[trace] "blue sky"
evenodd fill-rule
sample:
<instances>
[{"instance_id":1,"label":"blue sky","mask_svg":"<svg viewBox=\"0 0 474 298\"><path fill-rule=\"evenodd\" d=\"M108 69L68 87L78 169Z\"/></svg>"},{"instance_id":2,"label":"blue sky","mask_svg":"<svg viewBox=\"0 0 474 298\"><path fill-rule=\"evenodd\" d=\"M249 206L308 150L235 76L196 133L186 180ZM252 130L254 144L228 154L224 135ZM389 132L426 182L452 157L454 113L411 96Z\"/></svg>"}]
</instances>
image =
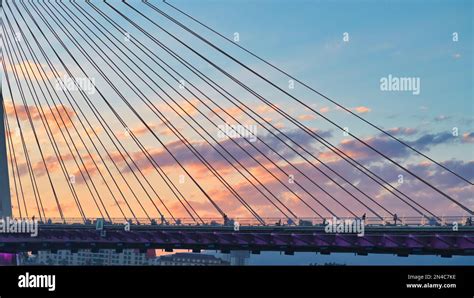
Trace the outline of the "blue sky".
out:
<instances>
[{"instance_id":1,"label":"blue sky","mask_svg":"<svg viewBox=\"0 0 474 298\"><path fill-rule=\"evenodd\" d=\"M171 2L231 38L236 31L240 36L240 44L254 51L346 106L368 106L374 112L363 115L369 120L385 128L398 127L417 127L428 132L446 132L457 126L461 133L470 133L472 129L474 106L472 98L473 41L472 36L472 4L468 1L375 1L225 1L206 1L197 3L190 1ZM379 79L390 74L394 76L420 77L422 94L415 96L407 92L380 92ZM472 158L472 146L442 146L431 153L439 159ZM256 60L234 49L233 54L284 86L287 79ZM306 90L299 92L298 85L294 92L309 103L326 107L325 101ZM346 122L361 134L372 135L373 131L351 119ZM288 99L273 91L266 93L276 102L287 103ZM342 35L345 31L350 34L350 43L342 43ZM225 49L232 49L232 45L212 39ZM458 32L459 42L452 42L452 32ZM346 121L344 117L335 114L335 120ZM320 121L313 124L324 128L326 123ZM160 5L163 10L171 12L166 5ZM191 24L184 18L179 18L186 23ZM215 56L217 63L220 56ZM144 5L142 11L148 10ZM226 66L234 67L227 62Z\"/></svg>"},{"instance_id":2,"label":"blue sky","mask_svg":"<svg viewBox=\"0 0 474 298\"><path fill-rule=\"evenodd\" d=\"M347 106L364 105L370 106L374 112L365 116L370 120L387 128L393 126L424 127L431 131L445 130L465 119L472 119L474 105L472 88L473 66L472 2L468 1L224 1L206 1L198 3L190 1L170 1L229 37L235 32L240 32L241 44L270 60L317 89ZM421 77L422 93L417 96L407 93L384 93L379 90L379 79L388 75ZM468 154L472 148L450 148L442 150L440 158L457 157ZM432 119L441 115L452 117L450 123L437 123ZM324 103L318 97L306 92L307 102ZM350 33L350 42L345 45L342 41L343 32ZM458 32L460 37L457 43L452 41L452 32ZM472 120L470 126L459 125L462 131L469 132L472 128Z\"/></svg>"}]
</instances>

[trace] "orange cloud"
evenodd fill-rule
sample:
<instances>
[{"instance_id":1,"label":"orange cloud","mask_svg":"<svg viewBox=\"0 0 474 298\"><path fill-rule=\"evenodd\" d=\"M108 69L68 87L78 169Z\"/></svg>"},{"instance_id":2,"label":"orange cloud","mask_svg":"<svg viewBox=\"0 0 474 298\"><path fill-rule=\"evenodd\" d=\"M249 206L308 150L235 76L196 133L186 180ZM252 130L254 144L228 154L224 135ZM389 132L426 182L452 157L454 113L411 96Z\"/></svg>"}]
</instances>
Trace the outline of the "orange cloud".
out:
<instances>
[{"instance_id":1,"label":"orange cloud","mask_svg":"<svg viewBox=\"0 0 474 298\"><path fill-rule=\"evenodd\" d=\"M133 128L129 128L127 132L126 130L116 132L115 135L120 139L124 139L128 138L130 133L131 133L136 136L144 135L145 134L149 132L149 130L145 125L141 125ZM148 123L147 125L154 131L158 130L160 126L154 123Z\"/></svg>"},{"instance_id":2,"label":"orange cloud","mask_svg":"<svg viewBox=\"0 0 474 298\"><path fill-rule=\"evenodd\" d=\"M325 114L323 113L328 113L330 111L329 107L324 107L320 109L319 112Z\"/></svg>"},{"instance_id":3,"label":"orange cloud","mask_svg":"<svg viewBox=\"0 0 474 298\"><path fill-rule=\"evenodd\" d=\"M195 116L198 112L198 110L197 109L200 103L200 101L196 99L194 99L187 102L183 102L179 103L180 107L184 110L184 112L179 109L178 110L181 115L185 115L185 113L191 116Z\"/></svg>"},{"instance_id":4,"label":"orange cloud","mask_svg":"<svg viewBox=\"0 0 474 298\"><path fill-rule=\"evenodd\" d=\"M56 77L52 71L46 71L46 65L42 64L38 64L28 60L15 64L7 64L6 67L7 71L11 72L15 71L21 80L29 77L25 72L25 71L30 74L30 76L40 79L44 76L48 79L52 79ZM60 77L62 76L62 72L58 72ZM41 68L45 71L44 72L40 70L38 69ZM23 69L23 73L22 72Z\"/></svg>"},{"instance_id":5,"label":"orange cloud","mask_svg":"<svg viewBox=\"0 0 474 298\"><path fill-rule=\"evenodd\" d=\"M171 106L171 107L167 104L165 102L161 102L153 105L155 108L159 110L162 114L172 116L178 114L182 116L186 116L186 114L190 116L195 116L198 112L198 108L201 102L197 99L193 99L187 101L183 100L175 104L169 101L168 102Z\"/></svg>"},{"instance_id":6,"label":"orange cloud","mask_svg":"<svg viewBox=\"0 0 474 298\"><path fill-rule=\"evenodd\" d=\"M18 116L19 120L24 121L28 121L28 111L33 121L40 121L42 116L48 123L52 128L57 128L59 123L59 127L70 127L71 124L76 115L74 111L69 107L62 105L51 106L52 108L42 106L38 108L34 106L18 104L13 105L13 102L6 102L5 104L6 114L13 117Z\"/></svg>"},{"instance_id":7,"label":"orange cloud","mask_svg":"<svg viewBox=\"0 0 474 298\"><path fill-rule=\"evenodd\" d=\"M283 122L279 122L273 125L278 129L282 129L286 126L285 125Z\"/></svg>"},{"instance_id":8,"label":"orange cloud","mask_svg":"<svg viewBox=\"0 0 474 298\"><path fill-rule=\"evenodd\" d=\"M243 115L244 113L243 111L244 107L240 106L235 106L237 107L233 107L223 108L229 115L235 118L237 118ZM213 111L214 113L223 115L221 109L217 108L214 108Z\"/></svg>"},{"instance_id":9,"label":"orange cloud","mask_svg":"<svg viewBox=\"0 0 474 298\"><path fill-rule=\"evenodd\" d=\"M298 119L304 121L308 121L316 119L317 118L313 115L309 114L306 114L298 116Z\"/></svg>"},{"instance_id":10,"label":"orange cloud","mask_svg":"<svg viewBox=\"0 0 474 298\"><path fill-rule=\"evenodd\" d=\"M255 112L257 112L259 114L274 112L276 111L271 107L265 104L261 104L255 108ZM277 107L278 108L280 108L280 105L276 104L273 105Z\"/></svg>"},{"instance_id":11,"label":"orange cloud","mask_svg":"<svg viewBox=\"0 0 474 298\"><path fill-rule=\"evenodd\" d=\"M364 114L370 112L371 110L370 108L363 106L357 106L359 107L354 107L352 110L360 114Z\"/></svg>"},{"instance_id":12,"label":"orange cloud","mask_svg":"<svg viewBox=\"0 0 474 298\"><path fill-rule=\"evenodd\" d=\"M103 132L103 128L98 126L96 127L90 127L86 128L86 131L89 136L94 136L94 134L98 134L97 135Z\"/></svg>"},{"instance_id":13,"label":"orange cloud","mask_svg":"<svg viewBox=\"0 0 474 298\"><path fill-rule=\"evenodd\" d=\"M397 134L406 135L412 135L416 133L417 131L417 129L413 128L396 127L394 127L396 128L392 128L386 131L390 132L389 133L397 135Z\"/></svg>"},{"instance_id":14,"label":"orange cloud","mask_svg":"<svg viewBox=\"0 0 474 298\"><path fill-rule=\"evenodd\" d=\"M42 160L37 162L31 165L36 176L42 176L46 174L46 169L47 167L47 169L49 173L53 173L59 170L60 166L59 162L56 156L57 155L50 155L45 157L45 162L44 164ZM60 156L63 161L65 162L69 161L73 159L72 155L68 153ZM27 174L27 172L23 172L25 173L21 173L22 175ZM18 160L22 156L17 156ZM46 164L46 168L45 168L45 164Z\"/></svg>"},{"instance_id":15,"label":"orange cloud","mask_svg":"<svg viewBox=\"0 0 474 298\"><path fill-rule=\"evenodd\" d=\"M89 180L89 174L91 178L97 173L98 173L98 169L92 161L90 160L91 161L86 161L84 162L84 166L82 166L72 174L75 178L75 182L78 183L85 183L84 178ZM84 177L81 176L84 175Z\"/></svg>"},{"instance_id":16,"label":"orange cloud","mask_svg":"<svg viewBox=\"0 0 474 298\"><path fill-rule=\"evenodd\" d=\"M123 162L123 159L121 154L117 151L114 151L109 153L112 160L113 161L116 163Z\"/></svg>"},{"instance_id":17,"label":"orange cloud","mask_svg":"<svg viewBox=\"0 0 474 298\"><path fill-rule=\"evenodd\" d=\"M464 133L462 138L462 142L467 143L474 143L474 132L470 133Z\"/></svg>"}]
</instances>

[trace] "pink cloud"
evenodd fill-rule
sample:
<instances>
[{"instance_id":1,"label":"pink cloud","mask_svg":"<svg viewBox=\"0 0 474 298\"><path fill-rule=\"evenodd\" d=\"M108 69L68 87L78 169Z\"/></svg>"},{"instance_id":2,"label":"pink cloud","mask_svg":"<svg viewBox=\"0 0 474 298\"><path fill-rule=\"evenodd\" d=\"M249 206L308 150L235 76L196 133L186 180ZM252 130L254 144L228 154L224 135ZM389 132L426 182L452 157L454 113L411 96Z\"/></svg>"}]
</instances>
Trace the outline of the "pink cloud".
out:
<instances>
[{"instance_id":1,"label":"pink cloud","mask_svg":"<svg viewBox=\"0 0 474 298\"><path fill-rule=\"evenodd\" d=\"M309 114L304 114L299 116L298 115L298 119L304 121L308 121L316 119L317 118L313 115Z\"/></svg>"},{"instance_id":2,"label":"pink cloud","mask_svg":"<svg viewBox=\"0 0 474 298\"><path fill-rule=\"evenodd\" d=\"M329 107L324 107L320 109L319 112L325 114L323 113L328 113L330 111Z\"/></svg>"},{"instance_id":3,"label":"pink cloud","mask_svg":"<svg viewBox=\"0 0 474 298\"><path fill-rule=\"evenodd\" d=\"M465 143L474 143L474 132L470 132L472 133L464 133L462 138L462 142Z\"/></svg>"},{"instance_id":4,"label":"pink cloud","mask_svg":"<svg viewBox=\"0 0 474 298\"><path fill-rule=\"evenodd\" d=\"M414 128L394 127L396 128L393 128L386 130L393 135L404 135L408 136L417 133L418 130Z\"/></svg>"},{"instance_id":5,"label":"pink cloud","mask_svg":"<svg viewBox=\"0 0 474 298\"><path fill-rule=\"evenodd\" d=\"M372 111L371 110L371 109L367 107L363 106L360 106L352 108L352 110L360 114L364 114Z\"/></svg>"}]
</instances>

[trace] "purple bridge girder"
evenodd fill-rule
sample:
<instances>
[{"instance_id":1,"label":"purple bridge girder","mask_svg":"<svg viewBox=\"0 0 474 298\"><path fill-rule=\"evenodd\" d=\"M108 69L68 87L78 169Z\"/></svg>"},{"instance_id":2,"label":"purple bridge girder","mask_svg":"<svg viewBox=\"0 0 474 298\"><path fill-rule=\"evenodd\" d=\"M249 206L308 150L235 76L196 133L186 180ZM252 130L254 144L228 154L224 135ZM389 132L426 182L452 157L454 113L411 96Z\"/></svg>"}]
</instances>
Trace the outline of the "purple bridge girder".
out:
<instances>
[{"instance_id":1,"label":"purple bridge girder","mask_svg":"<svg viewBox=\"0 0 474 298\"><path fill-rule=\"evenodd\" d=\"M134 248L143 250L150 249L187 249L198 250L203 249L228 251L232 250L267 251L283 251L287 253L300 252L320 252L324 254L334 252L352 252L360 254L375 253L388 253L401 255L418 254L427 254L447 256L458 255L474 255L474 230L470 230L454 232L450 231L407 231L399 230L385 231L381 230L367 231L364 236L360 237L355 234L328 234L320 229L270 230L264 229L260 230L256 229L237 231L230 229L217 228L217 230L184 228L163 229L157 228L126 231L122 229L107 229L101 232L94 229L74 228L70 227L66 229L59 228L41 229L37 237L32 237L27 234L0 234L0 252L11 253L27 251L71 249L69 250L88 249L118 249Z\"/></svg>"}]
</instances>

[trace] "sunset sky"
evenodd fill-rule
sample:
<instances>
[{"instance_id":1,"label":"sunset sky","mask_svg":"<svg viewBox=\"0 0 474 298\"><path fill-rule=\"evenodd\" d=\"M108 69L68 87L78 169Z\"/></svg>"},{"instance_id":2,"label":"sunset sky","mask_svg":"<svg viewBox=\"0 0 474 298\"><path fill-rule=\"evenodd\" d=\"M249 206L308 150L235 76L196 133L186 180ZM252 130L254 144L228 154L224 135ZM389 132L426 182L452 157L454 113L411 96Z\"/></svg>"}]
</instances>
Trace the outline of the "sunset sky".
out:
<instances>
[{"instance_id":1,"label":"sunset sky","mask_svg":"<svg viewBox=\"0 0 474 298\"><path fill-rule=\"evenodd\" d=\"M100 95L104 96L199 215L204 218L220 217L218 212L147 128L61 29L62 22L92 60L159 138L225 213L234 218L250 218L251 214L169 129L164 122L171 122L261 217L286 218L271 202L289 208L299 217L317 217L311 208L328 218L328 208L340 216L351 216L345 208L358 215L375 216L372 212L347 194L265 129L263 119L257 123L246 114L263 118L281 131L270 128L279 138L284 133L371 197L371 201L345 183L345 188L380 215L389 216L378 204L401 216L420 216L415 211L325 148L313 138L124 4L113 4L116 8L252 109L234 105L192 73L102 1L91 1L94 5L124 28L123 33L117 30L89 5L82 3L80 11L70 3L26 5L45 35L46 39L19 2L22 17L13 4L3 7L3 29L7 31L8 43L2 31L2 48L12 95L3 74L3 94L29 217L38 213L15 114L16 110L27 145L47 217L59 217L58 209L28 116L29 111L64 214L71 219L81 216L42 122L48 123L69 174L75 177L74 187L87 217L93 218L101 216L93 197L104 200L98 203L100 210L107 209L111 217L123 218L118 206L131 218L131 208L138 218L160 218L151 200L169 218L163 201L176 218L189 218L183 207ZM185 1L168 1L231 39L238 33L238 43L291 74L362 117L384 129L470 181L474 180L473 26L472 1L402 1L402 5L388 1ZM131 5L282 110L382 177L413 200L440 216L467 215L463 210L407 173L393 165L325 120L151 9L140 1L128 1ZM289 78L190 20L160 1L149 1L289 93L406 167L470 209L474 209L473 187L359 120L296 82L293 89L289 88ZM145 181L137 169L130 170L99 121L79 91L55 89L58 75L63 80L67 72L48 42L77 79L89 78L95 84L95 92L87 95L116 138L126 149L150 184ZM234 125L239 124L255 126L258 140L251 144L242 139L219 139L218 125ZM420 95L408 91L388 92L380 90L380 79L390 76L420 79ZM174 80L149 57L149 53L157 55L182 75ZM10 182L15 215L20 215L11 167ZM229 157L216 141L240 162L231 161L243 175L222 158L216 150ZM303 155L338 182L343 182L307 153ZM164 119L160 120L140 99L141 94L148 100ZM38 8L60 38L61 43L34 10ZM81 12L91 14L103 27L95 28ZM17 72L26 100L26 109L12 70ZM151 51L143 52L128 38L142 42ZM180 117L189 121L215 148L213 148ZM340 204L316 187L315 182L335 197ZM14 46L20 62L10 49L15 41L11 29L19 41ZM56 70L49 67L42 53L47 55ZM39 61L30 56L26 39ZM29 30L35 35L44 52L40 50ZM191 82L210 99L190 87ZM123 71L125 82L113 69ZM28 58L20 58L20 45ZM40 81L30 80L26 70ZM286 158L291 165L275 154L273 150ZM289 175L304 188L290 182ZM132 193L119 173L123 175L136 197ZM214 102L223 108L233 119L217 107ZM136 87L127 86L127 77ZM83 158L84 165L80 162L76 149ZM251 175L257 178L265 187L260 186ZM167 81L162 81L148 66ZM307 175L313 182L304 177L297 169ZM105 28L113 33L104 36ZM257 185L259 192L245 177ZM405 181L398 183L401 173Z\"/></svg>"}]
</instances>

